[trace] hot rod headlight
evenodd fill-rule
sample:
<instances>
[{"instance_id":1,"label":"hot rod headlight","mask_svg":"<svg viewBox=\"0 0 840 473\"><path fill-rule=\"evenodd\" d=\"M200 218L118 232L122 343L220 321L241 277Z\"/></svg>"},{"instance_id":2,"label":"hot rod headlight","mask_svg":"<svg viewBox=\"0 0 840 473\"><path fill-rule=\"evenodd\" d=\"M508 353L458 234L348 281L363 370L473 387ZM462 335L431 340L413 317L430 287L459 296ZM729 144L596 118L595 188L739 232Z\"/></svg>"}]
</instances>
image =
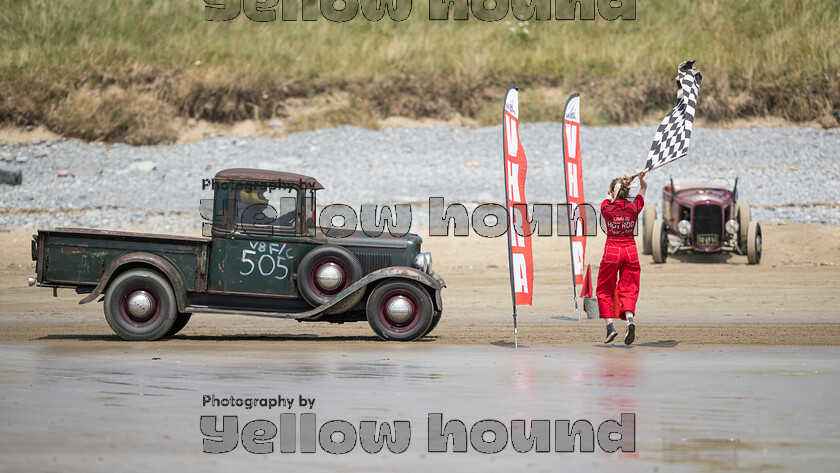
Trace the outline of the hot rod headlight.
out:
<instances>
[{"instance_id":1,"label":"hot rod headlight","mask_svg":"<svg viewBox=\"0 0 840 473\"><path fill-rule=\"evenodd\" d=\"M426 273L430 273L432 265L432 258L430 252L424 252L417 255L414 260L414 266L418 269Z\"/></svg>"},{"instance_id":2,"label":"hot rod headlight","mask_svg":"<svg viewBox=\"0 0 840 473\"><path fill-rule=\"evenodd\" d=\"M685 235L689 235L691 232L691 223L687 220L681 220L678 224L678 230L680 234Z\"/></svg>"},{"instance_id":3,"label":"hot rod headlight","mask_svg":"<svg viewBox=\"0 0 840 473\"><path fill-rule=\"evenodd\" d=\"M737 234L740 228L740 227L739 223L735 220L728 220L725 224L725 231L730 234L733 235Z\"/></svg>"}]
</instances>

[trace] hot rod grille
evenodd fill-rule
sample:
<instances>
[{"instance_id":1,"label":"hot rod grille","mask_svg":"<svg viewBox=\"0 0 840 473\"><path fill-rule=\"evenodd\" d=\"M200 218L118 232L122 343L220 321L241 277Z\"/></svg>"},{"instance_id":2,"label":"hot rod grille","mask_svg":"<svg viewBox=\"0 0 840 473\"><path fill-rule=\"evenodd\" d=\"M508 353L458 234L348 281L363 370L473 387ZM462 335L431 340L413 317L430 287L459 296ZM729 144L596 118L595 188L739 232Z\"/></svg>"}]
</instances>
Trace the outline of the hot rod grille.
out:
<instances>
[{"instance_id":1,"label":"hot rod grille","mask_svg":"<svg viewBox=\"0 0 840 473\"><path fill-rule=\"evenodd\" d=\"M366 251L354 251L355 256L358 258L363 268L364 275L379 269L385 268L390 266L390 255Z\"/></svg>"},{"instance_id":2,"label":"hot rod grille","mask_svg":"<svg viewBox=\"0 0 840 473\"><path fill-rule=\"evenodd\" d=\"M699 205L694 208L693 235L696 243L698 236L712 234L722 236L722 224L721 207L714 205Z\"/></svg>"}]
</instances>

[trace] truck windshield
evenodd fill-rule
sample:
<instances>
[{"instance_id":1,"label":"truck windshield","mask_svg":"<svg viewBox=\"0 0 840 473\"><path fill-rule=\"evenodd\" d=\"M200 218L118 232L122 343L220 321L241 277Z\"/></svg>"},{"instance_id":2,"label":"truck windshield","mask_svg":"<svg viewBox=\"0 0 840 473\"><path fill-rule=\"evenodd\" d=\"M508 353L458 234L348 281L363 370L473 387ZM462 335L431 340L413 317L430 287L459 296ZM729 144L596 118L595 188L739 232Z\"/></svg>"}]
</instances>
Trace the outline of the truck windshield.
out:
<instances>
[{"instance_id":1,"label":"truck windshield","mask_svg":"<svg viewBox=\"0 0 840 473\"><path fill-rule=\"evenodd\" d=\"M295 222L297 203L297 190L292 188L255 188L237 189L236 194L236 206L235 223L240 226L280 227L291 228L295 227Z\"/></svg>"},{"instance_id":2,"label":"truck windshield","mask_svg":"<svg viewBox=\"0 0 840 473\"><path fill-rule=\"evenodd\" d=\"M316 190L311 190L306 191L304 199L305 201L305 209L304 214L305 224L305 228L307 232L314 232L316 228L316 218L315 211L316 207L315 194Z\"/></svg>"}]
</instances>

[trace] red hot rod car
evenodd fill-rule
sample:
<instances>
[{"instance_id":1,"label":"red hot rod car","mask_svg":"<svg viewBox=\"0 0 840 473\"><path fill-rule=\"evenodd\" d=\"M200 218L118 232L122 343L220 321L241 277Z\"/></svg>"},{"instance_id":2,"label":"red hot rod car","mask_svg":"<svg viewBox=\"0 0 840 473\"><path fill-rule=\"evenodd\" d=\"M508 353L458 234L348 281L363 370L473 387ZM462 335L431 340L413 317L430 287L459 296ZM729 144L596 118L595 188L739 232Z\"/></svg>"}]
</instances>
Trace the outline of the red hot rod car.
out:
<instances>
[{"instance_id":1,"label":"red hot rod car","mask_svg":"<svg viewBox=\"0 0 840 473\"><path fill-rule=\"evenodd\" d=\"M662 202L663 214L658 219L655 206L651 204L645 206L643 213L643 253L651 254L655 263L665 263L668 253L674 254L683 249L699 253L711 253L730 250L747 257L749 264L758 264L761 258L762 244L761 227L757 221L751 221L750 206L738 202L737 179L733 185L723 179L673 181L663 188Z\"/></svg>"}]
</instances>

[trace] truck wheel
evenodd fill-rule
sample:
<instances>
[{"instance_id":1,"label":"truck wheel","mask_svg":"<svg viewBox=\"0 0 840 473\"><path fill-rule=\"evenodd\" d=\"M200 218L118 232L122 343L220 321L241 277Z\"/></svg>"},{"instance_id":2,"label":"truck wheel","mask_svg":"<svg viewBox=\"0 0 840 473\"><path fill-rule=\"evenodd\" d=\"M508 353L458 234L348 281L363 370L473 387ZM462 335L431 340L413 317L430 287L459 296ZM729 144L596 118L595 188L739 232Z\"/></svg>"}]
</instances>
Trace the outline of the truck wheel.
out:
<instances>
[{"instance_id":1,"label":"truck wheel","mask_svg":"<svg viewBox=\"0 0 840 473\"><path fill-rule=\"evenodd\" d=\"M643 254L652 254L652 237L653 229L656 218L656 212L655 205L649 204L644 207L643 220L643 233L642 237L643 245Z\"/></svg>"},{"instance_id":2,"label":"truck wheel","mask_svg":"<svg viewBox=\"0 0 840 473\"><path fill-rule=\"evenodd\" d=\"M760 262L762 250L762 235L760 225L757 221L754 221L749 224L747 240L747 255L749 264L759 264Z\"/></svg>"},{"instance_id":3,"label":"truck wheel","mask_svg":"<svg viewBox=\"0 0 840 473\"><path fill-rule=\"evenodd\" d=\"M658 219L654 222L652 234L652 254L654 262L658 264L665 263L667 259L668 247L668 235L665 226L664 220Z\"/></svg>"},{"instance_id":4,"label":"truck wheel","mask_svg":"<svg viewBox=\"0 0 840 473\"><path fill-rule=\"evenodd\" d=\"M436 311L433 316L432 321L432 322L424 335L425 336L429 334L435 329L441 318L441 313Z\"/></svg>"},{"instance_id":5,"label":"truck wheel","mask_svg":"<svg viewBox=\"0 0 840 473\"><path fill-rule=\"evenodd\" d=\"M144 269L136 269L120 274L108 287L104 303L104 311L107 322L116 334L126 340L137 340L148 341L160 339L168 333L175 323L178 313L175 297L169 281L157 272Z\"/></svg>"},{"instance_id":6,"label":"truck wheel","mask_svg":"<svg viewBox=\"0 0 840 473\"><path fill-rule=\"evenodd\" d=\"M175 335L181 331L185 327L189 321L191 317L191 313L181 313L179 312L176 318L175 322L168 332L166 333L165 337L171 337Z\"/></svg>"},{"instance_id":7,"label":"truck wheel","mask_svg":"<svg viewBox=\"0 0 840 473\"><path fill-rule=\"evenodd\" d=\"M352 252L342 247L336 246L322 246L311 251L301 260L298 277L298 288L301 295L306 301L316 308L330 301L337 295L362 277L363 271L361 264ZM356 305L364 296L365 291L359 290L337 305L346 310ZM336 307L328 313L337 313L340 309Z\"/></svg>"},{"instance_id":8,"label":"truck wheel","mask_svg":"<svg viewBox=\"0 0 840 473\"><path fill-rule=\"evenodd\" d=\"M739 225L739 239L738 244L742 251L746 250L748 246L748 233L751 220L751 210L749 205L739 203L737 211L737 218Z\"/></svg>"},{"instance_id":9,"label":"truck wheel","mask_svg":"<svg viewBox=\"0 0 840 473\"><path fill-rule=\"evenodd\" d=\"M374 332L381 338L386 340L409 341L414 340L426 334L433 321L433 304L428 292L413 281L395 280L397 281L387 281L377 286L371 293L368 299L366 309L368 321Z\"/></svg>"}]
</instances>

